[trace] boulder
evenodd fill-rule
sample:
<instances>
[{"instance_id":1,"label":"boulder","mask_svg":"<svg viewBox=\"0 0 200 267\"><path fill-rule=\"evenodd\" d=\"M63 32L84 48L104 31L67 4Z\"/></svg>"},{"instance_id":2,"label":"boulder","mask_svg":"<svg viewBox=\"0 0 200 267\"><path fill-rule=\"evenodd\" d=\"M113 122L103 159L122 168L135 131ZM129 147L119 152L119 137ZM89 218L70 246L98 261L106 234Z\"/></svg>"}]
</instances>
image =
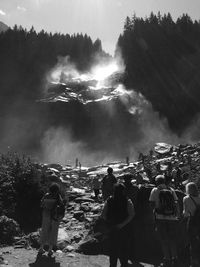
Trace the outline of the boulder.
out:
<instances>
[{"instance_id":1,"label":"boulder","mask_svg":"<svg viewBox=\"0 0 200 267\"><path fill-rule=\"evenodd\" d=\"M155 148L154 146L154 151L159 154L163 155L164 154L168 154L172 148L172 146L168 144L164 143L156 143Z\"/></svg>"},{"instance_id":2,"label":"boulder","mask_svg":"<svg viewBox=\"0 0 200 267\"><path fill-rule=\"evenodd\" d=\"M66 246L70 244L71 241L68 234L65 230L64 228L59 228L58 234L57 245L57 249L63 250Z\"/></svg>"},{"instance_id":3,"label":"boulder","mask_svg":"<svg viewBox=\"0 0 200 267\"><path fill-rule=\"evenodd\" d=\"M75 211L73 215L75 219L80 220L78 221L83 221L85 217L84 214L84 212L82 211Z\"/></svg>"}]
</instances>

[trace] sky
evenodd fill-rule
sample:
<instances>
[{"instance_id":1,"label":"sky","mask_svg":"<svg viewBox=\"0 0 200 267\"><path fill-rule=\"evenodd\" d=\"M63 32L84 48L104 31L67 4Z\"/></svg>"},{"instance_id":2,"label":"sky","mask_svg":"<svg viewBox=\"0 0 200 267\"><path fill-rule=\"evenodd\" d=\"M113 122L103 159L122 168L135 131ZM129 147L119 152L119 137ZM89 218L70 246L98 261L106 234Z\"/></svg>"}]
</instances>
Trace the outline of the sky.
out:
<instances>
[{"instance_id":1,"label":"sky","mask_svg":"<svg viewBox=\"0 0 200 267\"><path fill-rule=\"evenodd\" d=\"M80 33L87 34L94 40L98 38L102 40L103 49L107 52L113 54L119 36L123 31L123 27L126 16L132 16L135 12L137 16L142 17L148 16L152 11L156 14L159 10L162 14L170 12L173 18L176 19L184 13L187 13L193 19L200 20L200 0L0 0L0 20L12 28L16 24L28 29L29 29L33 26L38 31L44 29L45 31L54 33L58 32L66 34Z\"/></svg>"}]
</instances>

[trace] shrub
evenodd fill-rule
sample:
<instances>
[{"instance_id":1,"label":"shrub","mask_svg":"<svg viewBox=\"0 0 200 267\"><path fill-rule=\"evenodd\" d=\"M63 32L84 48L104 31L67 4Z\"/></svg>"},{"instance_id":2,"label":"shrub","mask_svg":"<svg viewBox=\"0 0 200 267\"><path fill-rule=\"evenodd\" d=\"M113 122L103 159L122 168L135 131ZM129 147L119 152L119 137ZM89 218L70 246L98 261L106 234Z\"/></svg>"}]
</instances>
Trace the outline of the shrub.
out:
<instances>
[{"instance_id":1,"label":"shrub","mask_svg":"<svg viewBox=\"0 0 200 267\"><path fill-rule=\"evenodd\" d=\"M9 245L10 243L11 245L14 240L14 237L20 233L19 224L15 221L14 220L9 218L6 216L1 216L0 219L0 243L3 244Z\"/></svg>"},{"instance_id":2,"label":"shrub","mask_svg":"<svg viewBox=\"0 0 200 267\"><path fill-rule=\"evenodd\" d=\"M9 153L5 155L0 155L0 216L5 215L17 221L22 229L26 231L32 231L36 229L40 225L41 219L40 201L42 196L45 189L46 184L42 180L42 176L39 169L38 165L34 164L28 157L22 156L15 153Z\"/></svg>"}]
</instances>

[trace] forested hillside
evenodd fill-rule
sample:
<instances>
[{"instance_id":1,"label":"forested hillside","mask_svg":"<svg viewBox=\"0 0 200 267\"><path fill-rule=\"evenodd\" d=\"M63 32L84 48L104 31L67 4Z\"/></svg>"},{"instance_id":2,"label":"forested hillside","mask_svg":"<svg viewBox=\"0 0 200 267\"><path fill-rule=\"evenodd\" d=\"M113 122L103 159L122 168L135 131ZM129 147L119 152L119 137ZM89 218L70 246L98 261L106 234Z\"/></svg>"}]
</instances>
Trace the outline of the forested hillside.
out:
<instances>
[{"instance_id":1,"label":"forested hillside","mask_svg":"<svg viewBox=\"0 0 200 267\"><path fill-rule=\"evenodd\" d=\"M174 21L169 13L163 16L159 13L156 15L152 13L149 17L144 19L136 16L126 18L123 34L121 34L118 40L118 50L120 50L126 66L126 84L129 88L133 88L139 91L152 103L155 110L159 111L161 115L167 117L170 125L172 129L180 133L189 125L194 117L200 110L200 22L194 21L186 14Z\"/></svg>"},{"instance_id":2,"label":"forested hillside","mask_svg":"<svg viewBox=\"0 0 200 267\"><path fill-rule=\"evenodd\" d=\"M96 59L96 55L105 58L110 56L102 50L101 42L98 38L94 43L89 36L81 34L70 35L57 33L53 34L44 31L36 32L33 27L30 31L16 26L14 28L0 33L0 123L1 127L0 140L0 150L5 151L9 145L18 151L32 152L32 148L36 151L40 143L40 139L46 129L46 125L49 116L47 107L36 102L43 94L46 82L46 75L58 62L60 58L68 57L70 61L74 64L76 69L80 71L87 71L93 64ZM55 116L64 117L66 114L59 114L53 107Z\"/></svg>"},{"instance_id":3,"label":"forested hillside","mask_svg":"<svg viewBox=\"0 0 200 267\"><path fill-rule=\"evenodd\" d=\"M89 36L80 34L73 35L71 36L67 34L66 35L57 33L53 34L42 31L37 34L33 27L29 32L21 27L14 26L14 29L10 29L5 32L0 33L0 56L1 60L0 67L0 76L1 74L0 85L1 90L0 95L2 100L2 96L5 98L9 97L11 103L13 98L24 97L30 99L35 98L41 90L42 82L47 71L57 64L58 56L70 56L71 61L76 64L76 68L79 70L87 70L92 64L96 53L100 53L101 56L105 56L105 53L102 51L101 42L98 38L94 43ZM2 101L1 104L6 102Z\"/></svg>"}]
</instances>

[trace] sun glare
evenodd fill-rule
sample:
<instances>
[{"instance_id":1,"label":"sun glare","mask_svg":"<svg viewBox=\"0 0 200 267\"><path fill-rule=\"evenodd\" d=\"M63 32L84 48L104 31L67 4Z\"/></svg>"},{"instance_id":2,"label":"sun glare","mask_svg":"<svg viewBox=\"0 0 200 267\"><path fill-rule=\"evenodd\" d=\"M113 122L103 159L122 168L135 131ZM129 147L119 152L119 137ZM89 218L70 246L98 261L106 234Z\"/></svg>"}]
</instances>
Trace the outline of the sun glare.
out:
<instances>
[{"instance_id":1,"label":"sun glare","mask_svg":"<svg viewBox=\"0 0 200 267\"><path fill-rule=\"evenodd\" d=\"M114 62L106 66L98 66L94 68L93 73L93 78L98 81L100 82L104 80L115 72L119 70L119 68L117 64L117 63Z\"/></svg>"}]
</instances>

